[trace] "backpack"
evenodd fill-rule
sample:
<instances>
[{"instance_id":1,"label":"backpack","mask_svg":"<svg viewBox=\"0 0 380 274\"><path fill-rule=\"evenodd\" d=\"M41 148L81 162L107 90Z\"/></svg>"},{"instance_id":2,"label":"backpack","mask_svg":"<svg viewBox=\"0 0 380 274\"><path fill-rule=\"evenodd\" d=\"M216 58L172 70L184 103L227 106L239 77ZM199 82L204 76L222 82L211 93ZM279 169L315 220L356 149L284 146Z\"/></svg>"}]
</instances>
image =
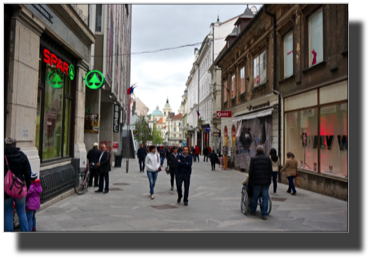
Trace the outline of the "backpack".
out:
<instances>
[{"instance_id":1,"label":"backpack","mask_svg":"<svg viewBox=\"0 0 380 274\"><path fill-rule=\"evenodd\" d=\"M5 176L4 181L4 192L9 196L15 199L19 199L24 198L27 194L27 187L25 182L21 180L10 170L6 155L5 157L4 155L8 170Z\"/></svg>"}]
</instances>

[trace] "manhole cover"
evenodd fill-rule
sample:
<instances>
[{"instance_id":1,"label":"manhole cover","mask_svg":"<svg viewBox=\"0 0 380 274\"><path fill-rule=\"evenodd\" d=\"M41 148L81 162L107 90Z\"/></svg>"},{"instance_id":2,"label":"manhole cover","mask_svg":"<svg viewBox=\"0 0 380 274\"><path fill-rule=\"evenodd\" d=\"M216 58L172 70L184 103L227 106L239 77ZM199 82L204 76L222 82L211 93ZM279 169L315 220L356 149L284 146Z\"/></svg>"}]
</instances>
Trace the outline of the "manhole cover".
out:
<instances>
[{"instance_id":1,"label":"manhole cover","mask_svg":"<svg viewBox=\"0 0 380 274\"><path fill-rule=\"evenodd\" d=\"M287 200L287 198L283 198L271 197L272 201L278 201L283 202Z\"/></svg>"},{"instance_id":2,"label":"manhole cover","mask_svg":"<svg viewBox=\"0 0 380 274\"><path fill-rule=\"evenodd\" d=\"M112 185L131 185L128 183L115 183Z\"/></svg>"},{"instance_id":3,"label":"manhole cover","mask_svg":"<svg viewBox=\"0 0 380 274\"><path fill-rule=\"evenodd\" d=\"M167 204L163 204L165 205L153 206L150 207L160 210L169 209L179 208L178 207Z\"/></svg>"},{"instance_id":4,"label":"manhole cover","mask_svg":"<svg viewBox=\"0 0 380 274\"><path fill-rule=\"evenodd\" d=\"M163 195L174 195L175 194L174 190L173 192L157 192L154 194Z\"/></svg>"},{"instance_id":5,"label":"manhole cover","mask_svg":"<svg viewBox=\"0 0 380 274\"><path fill-rule=\"evenodd\" d=\"M122 189L118 188L109 188L109 191L122 191Z\"/></svg>"}]
</instances>

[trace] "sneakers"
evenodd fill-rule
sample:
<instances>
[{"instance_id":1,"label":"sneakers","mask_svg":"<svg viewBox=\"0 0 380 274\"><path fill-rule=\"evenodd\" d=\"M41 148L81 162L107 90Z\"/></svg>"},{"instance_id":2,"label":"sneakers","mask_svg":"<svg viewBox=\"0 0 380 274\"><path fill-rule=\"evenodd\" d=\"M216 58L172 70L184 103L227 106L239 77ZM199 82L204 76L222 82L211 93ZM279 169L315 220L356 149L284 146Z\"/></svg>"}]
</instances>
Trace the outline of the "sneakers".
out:
<instances>
[{"instance_id":1,"label":"sneakers","mask_svg":"<svg viewBox=\"0 0 380 274\"><path fill-rule=\"evenodd\" d=\"M277 196L277 193L275 192L272 194L275 196Z\"/></svg>"},{"instance_id":2,"label":"sneakers","mask_svg":"<svg viewBox=\"0 0 380 274\"><path fill-rule=\"evenodd\" d=\"M153 200L154 199L154 195L155 194L151 195L151 199Z\"/></svg>"}]
</instances>

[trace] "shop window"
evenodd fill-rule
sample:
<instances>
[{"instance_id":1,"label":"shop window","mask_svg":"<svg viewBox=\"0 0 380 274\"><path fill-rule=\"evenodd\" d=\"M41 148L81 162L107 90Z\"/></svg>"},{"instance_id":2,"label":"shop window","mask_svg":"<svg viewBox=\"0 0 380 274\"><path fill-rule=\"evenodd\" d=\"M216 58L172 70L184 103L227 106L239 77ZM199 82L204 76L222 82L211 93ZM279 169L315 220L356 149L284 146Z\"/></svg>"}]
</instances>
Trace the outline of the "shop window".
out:
<instances>
[{"instance_id":1,"label":"shop window","mask_svg":"<svg viewBox=\"0 0 380 274\"><path fill-rule=\"evenodd\" d=\"M310 15L308 22L308 47L309 63L309 67L317 64L323 61L323 13L322 8Z\"/></svg>"},{"instance_id":2,"label":"shop window","mask_svg":"<svg viewBox=\"0 0 380 274\"><path fill-rule=\"evenodd\" d=\"M231 98L235 98L235 90L236 90L235 86L236 84L235 79L235 75L233 75L231 79Z\"/></svg>"},{"instance_id":3,"label":"shop window","mask_svg":"<svg viewBox=\"0 0 380 274\"><path fill-rule=\"evenodd\" d=\"M259 86L257 85L264 84L267 80L267 69L266 62L267 64L266 57L266 51L264 51L258 56L254 59L254 86Z\"/></svg>"},{"instance_id":4,"label":"shop window","mask_svg":"<svg viewBox=\"0 0 380 274\"><path fill-rule=\"evenodd\" d=\"M298 162L298 167L303 168L307 170L318 171L318 115L317 108L303 110L290 112L285 114L285 128L286 132L285 141L285 153L290 151L294 154L296 159Z\"/></svg>"},{"instance_id":5,"label":"shop window","mask_svg":"<svg viewBox=\"0 0 380 274\"><path fill-rule=\"evenodd\" d=\"M37 101L37 105L36 122L36 130L35 145L38 151L39 148L40 140L40 129L41 111L41 106L42 94L43 90L40 88L38 88Z\"/></svg>"},{"instance_id":6,"label":"shop window","mask_svg":"<svg viewBox=\"0 0 380 274\"><path fill-rule=\"evenodd\" d=\"M97 4L96 7L96 32L101 32L102 30L102 4Z\"/></svg>"},{"instance_id":7,"label":"shop window","mask_svg":"<svg viewBox=\"0 0 380 274\"><path fill-rule=\"evenodd\" d=\"M320 109L320 163L321 165L320 169L321 173L324 173L342 177L347 177L348 157L348 106L347 102L342 104L339 104L322 107Z\"/></svg>"},{"instance_id":8,"label":"shop window","mask_svg":"<svg viewBox=\"0 0 380 274\"><path fill-rule=\"evenodd\" d=\"M228 102L227 101L227 81L225 81L223 85L223 93L224 97L223 95L224 99L223 97L224 100L224 103Z\"/></svg>"},{"instance_id":9,"label":"shop window","mask_svg":"<svg viewBox=\"0 0 380 274\"><path fill-rule=\"evenodd\" d=\"M293 75L293 32L291 32L286 35L285 35L283 41L284 39L284 78L287 78Z\"/></svg>"},{"instance_id":10,"label":"shop window","mask_svg":"<svg viewBox=\"0 0 380 274\"><path fill-rule=\"evenodd\" d=\"M245 67L242 67L240 70L240 92L242 95L245 91Z\"/></svg>"}]
</instances>

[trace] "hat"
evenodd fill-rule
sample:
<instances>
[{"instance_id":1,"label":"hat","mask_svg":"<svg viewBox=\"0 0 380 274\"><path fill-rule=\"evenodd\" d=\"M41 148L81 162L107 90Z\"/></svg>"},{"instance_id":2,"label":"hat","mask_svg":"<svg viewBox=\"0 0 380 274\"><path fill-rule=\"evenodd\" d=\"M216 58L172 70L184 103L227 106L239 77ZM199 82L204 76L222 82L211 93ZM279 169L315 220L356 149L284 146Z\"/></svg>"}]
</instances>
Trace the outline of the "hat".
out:
<instances>
[{"instance_id":1,"label":"hat","mask_svg":"<svg viewBox=\"0 0 380 274\"><path fill-rule=\"evenodd\" d=\"M37 173L33 172L31 172L31 179L36 179L38 177Z\"/></svg>"},{"instance_id":2,"label":"hat","mask_svg":"<svg viewBox=\"0 0 380 274\"><path fill-rule=\"evenodd\" d=\"M98 143L95 142L94 145L96 147L100 146L98 144Z\"/></svg>"},{"instance_id":3,"label":"hat","mask_svg":"<svg viewBox=\"0 0 380 274\"><path fill-rule=\"evenodd\" d=\"M10 138L5 138L4 142L5 148L5 149L14 148L16 147L17 141L16 139Z\"/></svg>"}]
</instances>

